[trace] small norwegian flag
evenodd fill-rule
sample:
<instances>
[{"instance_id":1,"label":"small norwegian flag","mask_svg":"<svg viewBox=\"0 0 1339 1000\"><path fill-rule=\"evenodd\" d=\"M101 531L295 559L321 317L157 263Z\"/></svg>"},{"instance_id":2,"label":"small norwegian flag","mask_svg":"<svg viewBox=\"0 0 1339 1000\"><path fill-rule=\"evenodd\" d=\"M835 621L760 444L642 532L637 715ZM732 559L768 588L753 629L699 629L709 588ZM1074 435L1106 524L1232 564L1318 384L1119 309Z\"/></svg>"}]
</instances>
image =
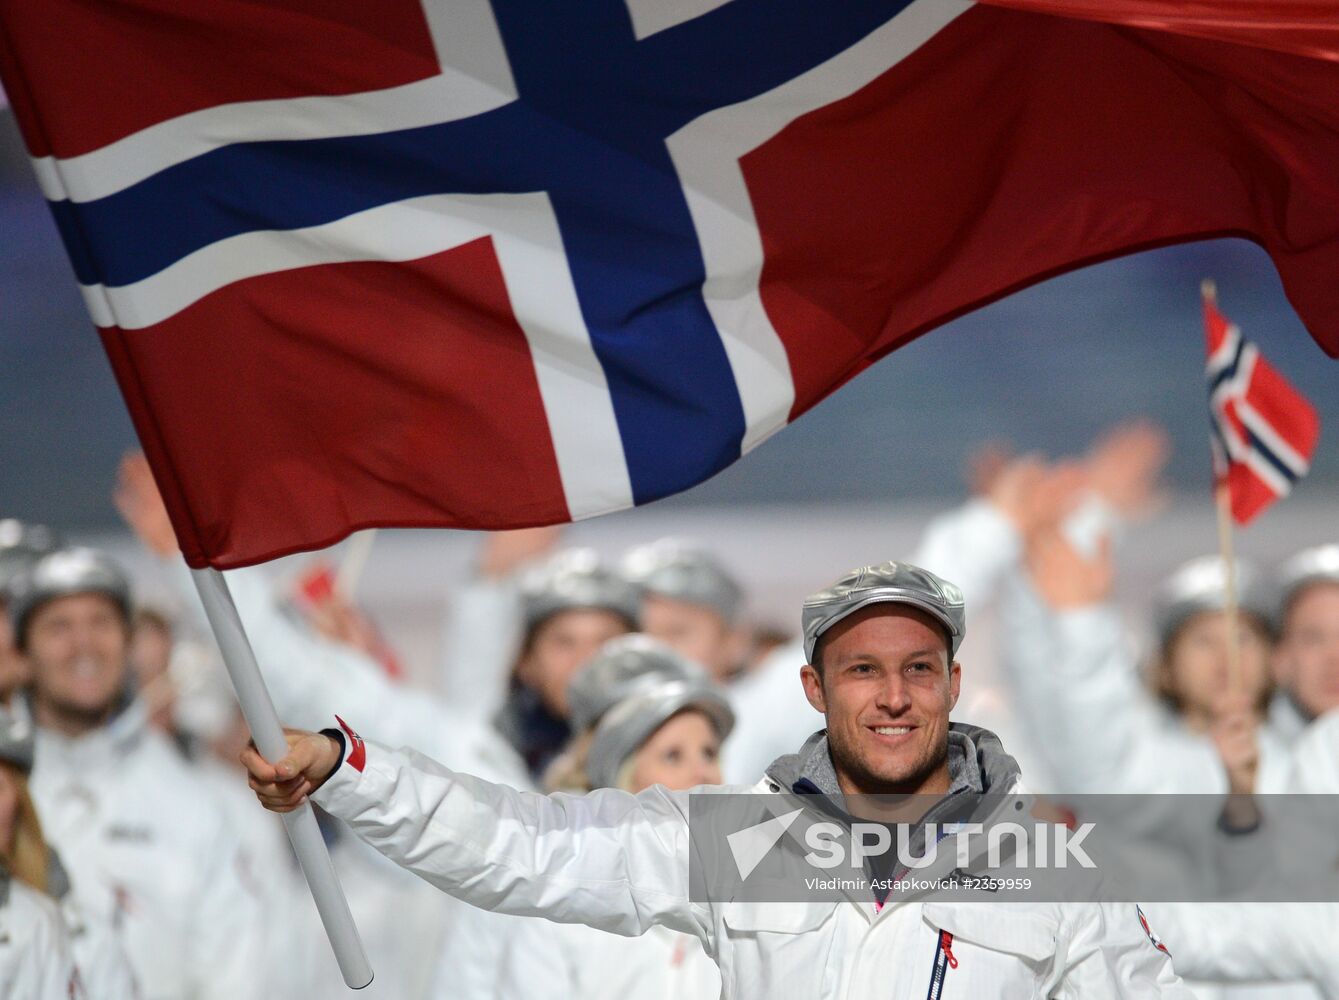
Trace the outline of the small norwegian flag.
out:
<instances>
[{"instance_id":1,"label":"small norwegian flag","mask_svg":"<svg viewBox=\"0 0 1339 1000\"><path fill-rule=\"evenodd\" d=\"M1244 526L1275 500L1288 494L1293 483L1308 471L1320 431L1319 416L1309 401L1262 356L1255 344L1245 339L1238 328L1219 312L1211 290L1206 289L1204 310L1208 355L1206 374L1208 384L1212 451L1216 483L1228 486L1233 518Z\"/></svg>"}]
</instances>

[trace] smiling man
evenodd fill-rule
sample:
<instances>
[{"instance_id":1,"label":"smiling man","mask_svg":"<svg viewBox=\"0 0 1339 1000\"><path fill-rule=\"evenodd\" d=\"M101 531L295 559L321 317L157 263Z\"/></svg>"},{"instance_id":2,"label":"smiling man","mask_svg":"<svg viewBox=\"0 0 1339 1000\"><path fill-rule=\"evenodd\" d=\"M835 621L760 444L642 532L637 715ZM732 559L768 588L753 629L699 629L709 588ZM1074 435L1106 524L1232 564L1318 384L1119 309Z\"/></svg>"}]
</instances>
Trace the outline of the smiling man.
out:
<instances>
[{"instance_id":1,"label":"smiling man","mask_svg":"<svg viewBox=\"0 0 1339 1000\"><path fill-rule=\"evenodd\" d=\"M827 721L826 751L830 755L838 786L843 794L947 794L951 789L950 747L961 761L968 749L966 736L952 733L948 718L960 695L961 668L954 658L965 629L965 608L960 590L927 571L905 563L861 569L805 601L803 620L808 664L800 671L807 698Z\"/></svg>"},{"instance_id":2,"label":"smiling man","mask_svg":"<svg viewBox=\"0 0 1339 1000\"><path fill-rule=\"evenodd\" d=\"M892 997L911 1000L969 997L1124 998L1189 997L1133 904L934 903L898 896L760 903L740 898L695 899L690 889L690 857L705 848L690 837L689 794L654 786L636 795L608 788L581 797L526 794L447 769L418 755L366 742L346 728L319 733L289 732L289 755L273 767L251 749L242 756L259 797L270 809L287 812L310 794L384 854L444 890L479 907L596 927L635 937L658 925L695 935L721 968L724 997ZM735 791L820 793L837 802L860 793L917 793L945 800L961 792L1006 793L1019 790L1018 768L991 732L948 722L963 675L955 655L965 630L964 600L956 587L915 566L891 562L857 570L805 602L802 619L808 660L800 677L809 700L827 721L796 753L776 760L758 785Z\"/></svg>"},{"instance_id":3,"label":"smiling man","mask_svg":"<svg viewBox=\"0 0 1339 1000\"><path fill-rule=\"evenodd\" d=\"M46 835L68 867L81 908L116 928L147 1000L255 997L262 986L255 976L261 954L258 901L244 881L249 865L220 805L200 783L165 735L149 726L146 712L134 699L129 651L132 604L128 580L118 566L98 551L66 547L42 557L10 584L8 609L16 644L33 678L29 698L36 727L35 763L29 784Z\"/></svg>"}]
</instances>

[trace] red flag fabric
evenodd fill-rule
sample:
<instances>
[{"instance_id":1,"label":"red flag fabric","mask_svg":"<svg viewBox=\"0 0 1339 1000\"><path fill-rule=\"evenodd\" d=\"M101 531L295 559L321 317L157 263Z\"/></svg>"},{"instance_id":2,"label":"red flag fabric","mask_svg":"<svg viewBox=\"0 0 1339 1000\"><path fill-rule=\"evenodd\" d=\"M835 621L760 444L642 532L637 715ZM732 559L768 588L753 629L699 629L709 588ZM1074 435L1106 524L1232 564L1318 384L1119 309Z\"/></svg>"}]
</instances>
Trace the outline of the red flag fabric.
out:
<instances>
[{"instance_id":1,"label":"red flag fabric","mask_svg":"<svg viewBox=\"0 0 1339 1000\"><path fill-rule=\"evenodd\" d=\"M370 526L520 527L587 517L679 492L719 471L892 349L968 310L1064 270L1147 247L1229 234L1254 239L1273 256L1290 299L1322 348L1339 356L1339 65L1330 5L1285 1L905 0L549 3L536 0L387 0L371 8L354 0L44 0L0 0L0 74L189 563L228 568L325 545Z\"/></svg>"},{"instance_id":2,"label":"red flag fabric","mask_svg":"<svg viewBox=\"0 0 1339 1000\"><path fill-rule=\"evenodd\" d=\"M1320 432L1319 414L1303 395L1261 355L1256 345L1243 337L1238 327L1224 318L1213 301L1205 299L1204 313L1208 358L1206 366L1209 394L1212 453L1216 483L1228 487L1234 521L1245 526L1276 500L1288 494L1293 484L1309 470Z\"/></svg>"},{"instance_id":3,"label":"red flag fabric","mask_svg":"<svg viewBox=\"0 0 1339 1000\"><path fill-rule=\"evenodd\" d=\"M1329 0L1235 0L1099 0L981 0L986 3L1015 10L1097 21L1249 45L1331 60L1339 60L1339 21Z\"/></svg>"}]
</instances>

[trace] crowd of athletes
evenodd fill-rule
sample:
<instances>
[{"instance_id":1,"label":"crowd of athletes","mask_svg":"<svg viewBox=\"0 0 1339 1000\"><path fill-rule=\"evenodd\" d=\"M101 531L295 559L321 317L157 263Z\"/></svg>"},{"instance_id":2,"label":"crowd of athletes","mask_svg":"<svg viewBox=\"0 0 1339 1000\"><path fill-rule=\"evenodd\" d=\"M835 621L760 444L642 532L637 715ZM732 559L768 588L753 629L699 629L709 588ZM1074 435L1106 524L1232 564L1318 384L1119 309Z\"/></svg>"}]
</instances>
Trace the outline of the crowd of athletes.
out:
<instances>
[{"instance_id":1,"label":"crowd of athletes","mask_svg":"<svg viewBox=\"0 0 1339 1000\"><path fill-rule=\"evenodd\" d=\"M147 466L134 455L123 464L115 501L135 535L179 583L178 600L157 608L138 603L135 583L107 554L63 543L59 526L0 520L0 996L186 1000L327 996L344 988L278 818L258 806L237 760L248 739ZM558 528L481 536L473 574L452 590L432 677L407 680L395 657L396 639L335 590L300 598L262 565L227 575L281 718L316 730L354 711L363 736L415 749L459 771L518 788L553 792L756 783L771 761L798 748L823 721L806 701L798 677L806 658L801 640L760 626L744 572L688 539L649 539L614 561L565 544ZM1339 535L1264 565L1237 565L1239 676L1229 676L1223 562L1215 553L1166 570L1150 619L1137 628L1111 598L1123 550L1157 495L1167 442L1157 428L1141 423L1114 429L1086 455L1052 462L1032 457L981 462L970 499L928 522L915 552L868 552L868 563L904 558L958 585L970 617L992 609L995 646L962 657L964 685L972 684L974 655L995 659L990 691L975 691L972 722L998 730L1037 793L1339 793ZM721 978L695 938L660 928L632 939L577 925L472 910L391 864L326 816L322 827L378 977L366 995L411 1000L485 998L717 997ZM1202 997L1339 999L1339 906L1259 903L1146 905L1176 967Z\"/></svg>"}]
</instances>

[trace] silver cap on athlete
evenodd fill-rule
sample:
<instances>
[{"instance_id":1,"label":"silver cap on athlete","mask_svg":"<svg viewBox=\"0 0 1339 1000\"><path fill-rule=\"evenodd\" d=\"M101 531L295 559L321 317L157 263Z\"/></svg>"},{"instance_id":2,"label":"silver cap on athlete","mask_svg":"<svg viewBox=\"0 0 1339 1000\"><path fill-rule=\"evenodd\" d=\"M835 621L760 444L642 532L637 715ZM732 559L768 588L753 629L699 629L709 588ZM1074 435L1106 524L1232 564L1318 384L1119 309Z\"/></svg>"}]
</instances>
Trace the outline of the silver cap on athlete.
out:
<instances>
[{"instance_id":1,"label":"silver cap on athlete","mask_svg":"<svg viewBox=\"0 0 1339 1000\"><path fill-rule=\"evenodd\" d=\"M949 639L951 660L955 656L965 634L965 603L963 594L957 586L922 568L906 562L887 561L881 564L859 568L844 576L828 588L805 599L802 612L802 628L807 661L813 662L817 642L827 630L852 614L871 605L886 603L909 605L929 614L944 626Z\"/></svg>"},{"instance_id":2,"label":"silver cap on athlete","mask_svg":"<svg viewBox=\"0 0 1339 1000\"><path fill-rule=\"evenodd\" d=\"M1182 565L1165 580L1156 593L1154 604L1154 618L1159 644L1165 648L1185 622L1195 615L1203 612L1222 611L1226 605L1226 576L1221 555L1198 557ZM1253 566L1241 560L1235 560L1234 569L1239 610L1252 614L1267 622L1272 620L1272 606L1261 576Z\"/></svg>"},{"instance_id":3,"label":"silver cap on athlete","mask_svg":"<svg viewBox=\"0 0 1339 1000\"><path fill-rule=\"evenodd\" d=\"M0 709L0 763L6 763L14 766L25 775L30 775L33 767L35 742L34 727L25 712L11 712Z\"/></svg>"},{"instance_id":4,"label":"silver cap on athlete","mask_svg":"<svg viewBox=\"0 0 1339 1000\"><path fill-rule=\"evenodd\" d=\"M574 732L581 732L593 726L613 705L665 682L676 680L695 680L706 675L703 669L661 642L638 632L610 639L591 660L577 672L568 686L569 720Z\"/></svg>"},{"instance_id":5,"label":"silver cap on athlete","mask_svg":"<svg viewBox=\"0 0 1339 1000\"><path fill-rule=\"evenodd\" d=\"M627 760L671 717L687 709L701 710L710 721L723 741L733 729L735 716L721 688L702 669L661 644L644 636L634 635L613 639L582 673L593 679L602 674L609 680L601 694L618 696L598 707L599 713L586 759L586 775L593 788L616 786L619 772ZM569 697L574 707L578 702L575 681Z\"/></svg>"},{"instance_id":6,"label":"silver cap on athlete","mask_svg":"<svg viewBox=\"0 0 1339 1000\"><path fill-rule=\"evenodd\" d=\"M733 623L741 608L744 594L740 585L716 558L702 548L680 539L664 538L634 548L625 555L622 564L623 573L645 592L708 608L717 614L728 623Z\"/></svg>"},{"instance_id":7,"label":"silver cap on athlete","mask_svg":"<svg viewBox=\"0 0 1339 1000\"><path fill-rule=\"evenodd\" d=\"M1285 561L1278 573L1278 615L1281 628L1282 618L1294 596L1303 588L1314 583L1330 583L1339 584L1339 544L1327 544L1303 550Z\"/></svg>"},{"instance_id":8,"label":"silver cap on athlete","mask_svg":"<svg viewBox=\"0 0 1339 1000\"><path fill-rule=\"evenodd\" d=\"M58 547L58 539L50 529L42 525L26 523L15 519L0 519L0 600L6 599L8 585L40 558Z\"/></svg>"},{"instance_id":9,"label":"silver cap on athlete","mask_svg":"<svg viewBox=\"0 0 1339 1000\"><path fill-rule=\"evenodd\" d=\"M128 621L131 616L131 601L129 580L119 566L103 553L89 548L63 548L45 555L11 582L8 594L9 612L17 645L22 649L26 640L26 630L33 613L45 603L60 597L89 593L103 594L113 600Z\"/></svg>"},{"instance_id":10,"label":"silver cap on athlete","mask_svg":"<svg viewBox=\"0 0 1339 1000\"><path fill-rule=\"evenodd\" d=\"M623 575L607 565L593 549L573 548L560 552L523 577L521 588L525 627L530 630L544 620L561 611L581 609L609 610L636 624L640 609L640 593Z\"/></svg>"}]
</instances>

